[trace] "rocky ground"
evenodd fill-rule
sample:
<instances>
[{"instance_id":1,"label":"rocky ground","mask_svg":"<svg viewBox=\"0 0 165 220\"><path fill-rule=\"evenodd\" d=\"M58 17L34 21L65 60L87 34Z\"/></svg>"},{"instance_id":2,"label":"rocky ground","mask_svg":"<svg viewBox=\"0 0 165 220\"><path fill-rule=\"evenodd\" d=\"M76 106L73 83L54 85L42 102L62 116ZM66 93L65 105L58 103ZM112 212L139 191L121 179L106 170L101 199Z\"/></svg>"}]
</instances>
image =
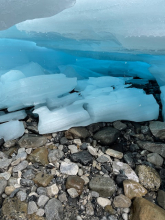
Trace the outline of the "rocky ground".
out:
<instances>
[{"instance_id":1,"label":"rocky ground","mask_svg":"<svg viewBox=\"0 0 165 220\"><path fill-rule=\"evenodd\" d=\"M113 123L101 123L93 124L87 127L82 127L72 128L66 131L45 135L39 135L37 128L38 119L29 115L24 122L26 129L26 134L18 140L4 142L1 138L0 143L0 204L1 208L0 215L0 219L5 220L81 220L148 220L165 220L165 123L160 121L155 121L139 123L124 121L117 121ZM158 88L151 82L151 87L144 88L149 94L154 92L159 104L160 100Z\"/></svg>"}]
</instances>

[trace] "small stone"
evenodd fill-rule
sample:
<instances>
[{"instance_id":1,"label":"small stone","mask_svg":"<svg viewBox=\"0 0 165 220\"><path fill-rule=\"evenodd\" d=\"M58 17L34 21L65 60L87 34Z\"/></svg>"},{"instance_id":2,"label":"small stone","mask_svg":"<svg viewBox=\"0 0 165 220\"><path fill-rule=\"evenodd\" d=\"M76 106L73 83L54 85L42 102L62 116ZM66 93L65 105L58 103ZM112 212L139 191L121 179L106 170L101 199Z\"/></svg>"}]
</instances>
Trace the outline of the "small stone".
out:
<instances>
[{"instance_id":1,"label":"small stone","mask_svg":"<svg viewBox=\"0 0 165 220\"><path fill-rule=\"evenodd\" d=\"M97 158L97 162L102 163L111 162L112 161L110 157L106 155L102 155Z\"/></svg>"},{"instance_id":2,"label":"small stone","mask_svg":"<svg viewBox=\"0 0 165 220\"><path fill-rule=\"evenodd\" d=\"M158 193L157 201L160 206L164 209L165 209L165 191L161 190L159 190Z\"/></svg>"},{"instance_id":3,"label":"small stone","mask_svg":"<svg viewBox=\"0 0 165 220\"><path fill-rule=\"evenodd\" d=\"M164 138L165 140L165 122L155 121L151 121L149 127L153 135L158 138L163 140Z\"/></svg>"},{"instance_id":4,"label":"small stone","mask_svg":"<svg viewBox=\"0 0 165 220\"><path fill-rule=\"evenodd\" d=\"M134 168L135 166L134 160L133 160L131 152L126 152L128 153L124 154L124 160L130 167Z\"/></svg>"},{"instance_id":5,"label":"small stone","mask_svg":"<svg viewBox=\"0 0 165 220\"><path fill-rule=\"evenodd\" d=\"M59 199L62 203L67 201L66 193L61 193L63 194L59 195L58 199L59 197Z\"/></svg>"},{"instance_id":6,"label":"small stone","mask_svg":"<svg viewBox=\"0 0 165 220\"><path fill-rule=\"evenodd\" d=\"M63 145L68 145L69 143L68 139L66 137L62 137L60 140L60 144Z\"/></svg>"},{"instance_id":7,"label":"small stone","mask_svg":"<svg viewBox=\"0 0 165 220\"><path fill-rule=\"evenodd\" d=\"M94 134L93 138L98 141L103 145L107 146L108 144L108 146L115 142L115 141L119 136L119 131L117 129L110 127L106 127Z\"/></svg>"},{"instance_id":8,"label":"small stone","mask_svg":"<svg viewBox=\"0 0 165 220\"><path fill-rule=\"evenodd\" d=\"M129 150L132 152L138 151L139 149L138 145L136 144L131 144Z\"/></svg>"},{"instance_id":9,"label":"small stone","mask_svg":"<svg viewBox=\"0 0 165 220\"><path fill-rule=\"evenodd\" d=\"M117 128L115 129L122 131L120 130L125 130L127 127L128 126L120 121L115 121L113 124L114 128Z\"/></svg>"},{"instance_id":10,"label":"small stone","mask_svg":"<svg viewBox=\"0 0 165 220\"><path fill-rule=\"evenodd\" d=\"M128 220L128 214L127 213L123 213L122 216L123 220Z\"/></svg>"},{"instance_id":11,"label":"small stone","mask_svg":"<svg viewBox=\"0 0 165 220\"><path fill-rule=\"evenodd\" d=\"M60 172L65 174L72 175L76 175L78 173L78 169L79 169L77 165L78 164L72 163L70 163L62 162L60 168Z\"/></svg>"},{"instance_id":12,"label":"small stone","mask_svg":"<svg viewBox=\"0 0 165 220\"><path fill-rule=\"evenodd\" d=\"M80 177L84 180L85 183L83 184L86 185L89 183L89 178L86 176L84 175Z\"/></svg>"},{"instance_id":13,"label":"small stone","mask_svg":"<svg viewBox=\"0 0 165 220\"><path fill-rule=\"evenodd\" d=\"M34 182L32 180L26 179L21 179L20 182L21 185L25 187L30 187L34 185Z\"/></svg>"},{"instance_id":14,"label":"small stone","mask_svg":"<svg viewBox=\"0 0 165 220\"><path fill-rule=\"evenodd\" d=\"M47 195L51 198L56 195L58 194L59 190L56 184L54 184L49 187L47 187Z\"/></svg>"},{"instance_id":15,"label":"small stone","mask_svg":"<svg viewBox=\"0 0 165 220\"><path fill-rule=\"evenodd\" d=\"M153 191L157 191L159 188L161 183L161 179L159 175L155 169L144 165L138 165L136 169L136 173L138 174L139 180L142 185L143 186L147 189Z\"/></svg>"},{"instance_id":16,"label":"small stone","mask_svg":"<svg viewBox=\"0 0 165 220\"><path fill-rule=\"evenodd\" d=\"M81 169L78 170L78 175L81 176L83 175L83 170Z\"/></svg>"},{"instance_id":17,"label":"small stone","mask_svg":"<svg viewBox=\"0 0 165 220\"><path fill-rule=\"evenodd\" d=\"M64 155L63 151L62 151L59 149L53 149L55 150L51 150L48 155L49 162L54 164L55 163L61 159Z\"/></svg>"},{"instance_id":18,"label":"small stone","mask_svg":"<svg viewBox=\"0 0 165 220\"><path fill-rule=\"evenodd\" d=\"M39 216L43 216L45 212L43 208L42 210L41 208L37 210L36 215Z\"/></svg>"},{"instance_id":19,"label":"small stone","mask_svg":"<svg viewBox=\"0 0 165 220\"><path fill-rule=\"evenodd\" d=\"M123 153L118 151L116 151L112 149L107 149L106 154L113 157L120 159L124 158L123 157Z\"/></svg>"},{"instance_id":20,"label":"small stone","mask_svg":"<svg viewBox=\"0 0 165 220\"><path fill-rule=\"evenodd\" d=\"M23 173L23 175L24 179L28 179L31 180L35 177L34 171L31 169L29 169Z\"/></svg>"},{"instance_id":21,"label":"small stone","mask_svg":"<svg viewBox=\"0 0 165 220\"><path fill-rule=\"evenodd\" d=\"M0 177L2 177L7 180L9 180L11 176L11 173L7 172L3 172L5 173L0 173Z\"/></svg>"},{"instance_id":22,"label":"small stone","mask_svg":"<svg viewBox=\"0 0 165 220\"><path fill-rule=\"evenodd\" d=\"M92 205L89 201L86 205L86 214L92 216L94 215L94 210Z\"/></svg>"},{"instance_id":23,"label":"small stone","mask_svg":"<svg viewBox=\"0 0 165 220\"><path fill-rule=\"evenodd\" d=\"M7 185L7 180L2 177L0 177L0 194L1 196L3 192L4 192Z\"/></svg>"},{"instance_id":24,"label":"small stone","mask_svg":"<svg viewBox=\"0 0 165 220\"><path fill-rule=\"evenodd\" d=\"M11 163L11 166L15 166L19 164L21 162L21 158L19 158L15 160Z\"/></svg>"},{"instance_id":25,"label":"small stone","mask_svg":"<svg viewBox=\"0 0 165 220\"><path fill-rule=\"evenodd\" d=\"M37 194L40 195L47 195L47 191L46 188L42 187L38 187L37 190Z\"/></svg>"},{"instance_id":26,"label":"small stone","mask_svg":"<svg viewBox=\"0 0 165 220\"><path fill-rule=\"evenodd\" d=\"M129 198L130 199L132 199L136 197L141 197L145 195L146 193L147 195L147 190L140 184L132 180L124 180L123 184L124 188L124 192L125 196Z\"/></svg>"},{"instance_id":27,"label":"small stone","mask_svg":"<svg viewBox=\"0 0 165 220\"><path fill-rule=\"evenodd\" d=\"M66 185L66 189L75 188L79 195L81 195L83 190L84 184L84 180L81 178L77 176L69 176L67 179Z\"/></svg>"},{"instance_id":28,"label":"small stone","mask_svg":"<svg viewBox=\"0 0 165 220\"><path fill-rule=\"evenodd\" d=\"M19 164L17 166L13 167L13 172L16 172L21 171L27 168L28 164L29 163L25 160L23 161Z\"/></svg>"},{"instance_id":29,"label":"small stone","mask_svg":"<svg viewBox=\"0 0 165 220\"><path fill-rule=\"evenodd\" d=\"M118 175L117 174L116 181L117 185L120 187L122 187L124 179L125 180L129 178L123 173L122 173Z\"/></svg>"},{"instance_id":30,"label":"small stone","mask_svg":"<svg viewBox=\"0 0 165 220\"><path fill-rule=\"evenodd\" d=\"M104 207L105 212L109 213L110 215L114 215L116 212L112 207L111 205L108 205Z\"/></svg>"},{"instance_id":31,"label":"small stone","mask_svg":"<svg viewBox=\"0 0 165 220\"><path fill-rule=\"evenodd\" d=\"M68 139L80 138L85 139L90 136L90 133L89 132L86 128L82 127L72 127L74 128L70 128L67 132L66 130L65 135Z\"/></svg>"},{"instance_id":32,"label":"small stone","mask_svg":"<svg viewBox=\"0 0 165 220\"><path fill-rule=\"evenodd\" d=\"M75 188L71 188L67 190L68 194L72 197L70 198L75 198L79 196L79 195Z\"/></svg>"},{"instance_id":33,"label":"small stone","mask_svg":"<svg viewBox=\"0 0 165 220\"><path fill-rule=\"evenodd\" d=\"M18 142L18 143L20 147L29 148L34 148L32 149L38 148L46 144L47 140L47 138L43 136L40 136L32 134L25 134Z\"/></svg>"},{"instance_id":34,"label":"small stone","mask_svg":"<svg viewBox=\"0 0 165 220\"><path fill-rule=\"evenodd\" d=\"M88 164L93 162L93 158L89 152L87 151L80 151L80 152L72 154L70 157L73 162L78 162L84 165L88 165Z\"/></svg>"},{"instance_id":35,"label":"small stone","mask_svg":"<svg viewBox=\"0 0 165 220\"><path fill-rule=\"evenodd\" d=\"M9 159L5 157L7 156L3 157L5 156L1 157L1 154L0 157L1 158L3 159L0 159L0 169L5 170L7 170L12 161L12 159ZM2 152L1 153L2 155ZM3 153L3 155L4 155L4 154Z\"/></svg>"},{"instance_id":36,"label":"small stone","mask_svg":"<svg viewBox=\"0 0 165 220\"><path fill-rule=\"evenodd\" d=\"M81 150L86 150L88 146L88 144L87 143L83 143L80 147Z\"/></svg>"},{"instance_id":37,"label":"small stone","mask_svg":"<svg viewBox=\"0 0 165 220\"><path fill-rule=\"evenodd\" d=\"M79 139L75 139L74 138L73 143L79 146L82 144L81 140Z\"/></svg>"},{"instance_id":38,"label":"small stone","mask_svg":"<svg viewBox=\"0 0 165 220\"><path fill-rule=\"evenodd\" d=\"M107 197L105 198L112 196L112 195L115 191L116 190L115 183L111 178L107 177L98 176L93 178L92 179L89 183L89 186L91 190L98 192L101 197Z\"/></svg>"},{"instance_id":39,"label":"small stone","mask_svg":"<svg viewBox=\"0 0 165 220\"><path fill-rule=\"evenodd\" d=\"M9 148L15 146L16 142L16 140L9 140L11 141L7 141L4 143L4 147Z\"/></svg>"},{"instance_id":40,"label":"small stone","mask_svg":"<svg viewBox=\"0 0 165 220\"><path fill-rule=\"evenodd\" d=\"M9 196L15 189L15 187L13 186L7 186L5 189L5 194Z\"/></svg>"},{"instance_id":41,"label":"small stone","mask_svg":"<svg viewBox=\"0 0 165 220\"><path fill-rule=\"evenodd\" d=\"M37 212L38 208L35 202L34 201L30 201L28 204L28 214L32 214L36 212Z\"/></svg>"},{"instance_id":42,"label":"small stone","mask_svg":"<svg viewBox=\"0 0 165 220\"><path fill-rule=\"evenodd\" d=\"M45 211L46 217L47 220L63 220L63 207L60 201L54 198L53 198L49 200L45 207Z\"/></svg>"},{"instance_id":43,"label":"small stone","mask_svg":"<svg viewBox=\"0 0 165 220\"><path fill-rule=\"evenodd\" d=\"M44 166L48 164L49 163L48 158L48 152L47 148L43 147L42 147L35 149L28 157L28 161L32 162L33 163L38 162L36 163L40 163Z\"/></svg>"},{"instance_id":44,"label":"small stone","mask_svg":"<svg viewBox=\"0 0 165 220\"><path fill-rule=\"evenodd\" d=\"M47 202L48 202L49 199L50 198L44 195L41 195L38 200L37 205L40 207L44 207Z\"/></svg>"},{"instance_id":45,"label":"small stone","mask_svg":"<svg viewBox=\"0 0 165 220\"><path fill-rule=\"evenodd\" d=\"M100 197L98 198L97 199L97 203L104 208L105 206L110 205L111 205L111 201L109 199Z\"/></svg>"},{"instance_id":46,"label":"small stone","mask_svg":"<svg viewBox=\"0 0 165 220\"><path fill-rule=\"evenodd\" d=\"M17 198L21 201L25 201L27 197L27 196L26 192L20 191L17 193Z\"/></svg>"},{"instance_id":47,"label":"small stone","mask_svg":"<svg viewBox=\"0 0 165 220\"><path fill-rule=\"evenodd\" d=\"M99 197L99 193L95 192L97 191L92 191L91 194L92 197L97 198Z\"/></svg>"},{"instance_id":48,"label":"small stone","mask_svg":"<svg viewBox=\"0 0 165 220\"><path fill-rule=\"evenodd\" d=\"M77 146L73 145L69 145L68 147L71 152L71 154L79 152L78 151L78 150Z\"/></svg>"},{"instance_id":49,"label":"small stone","mask_svg":"<svg viewBox=\"0 0 165 220\"><path fill-rule=\"evenodd\" d=\"M154 165L158 166L162 166L163 164L163 159L159 154L155 153L151 153L147 155L147 161L154 164Z\"/></svg>"},{"instance_id":50,"label":"small stone","mask_svg":"<svg viewBox=\"0 0 165 220\"><path fill-rule=\"evenodd\" d=\"M96 156L97 156L97 149L91 146L88 146L88 150L91 155Z\"/></svg>"},{"instance_id":51,"label":"small stone","mask_svg":"<svg viewBox=\"0 0 165 220\"><path fill-rule=\"evenodd\" d=\"M131 211L131 215L130 219L133 220L164 220L165 218L165 210L164 210L158 206L153 203L152 203L147 200L143 198L138 198L138 197L133 201L133 205Z\"/></svg>"},{"instance_id":52,"label":"small stone","mask_svg":"<svg viewBox=\"0 0 165 220\"><path fill-rule=\"evenodd\" d=\"M26 153L29 154L31 154L32 150L32 148L28 148L27 150L26 148Z\"/></svg>"},{"instance_id":53,"label":"small stone","mask_svg":"<svg viewBox=\"0 0 165 220\"><path fill-rule=\"evenodd\" d=\"M137 175L136 174L128 164L122 162L116 161L114 161L112 167L113 165L113 170L114 174L119 174L121 170L124 171L124 172L128 179L135 180L133 181L139 182L139 179Z\"/></svg>"},{"instance_id":54,"label":"small stone","mask_svg":"<svg viewBox=\"0 0 165 220\"><path fill-rule=\"evenodd\" d=\"M48 185L51 181L53 179L53 175L51 175L40 172L41 173L38 173L34 179L33 178L34 183L40 186L47 187L45 186L49 186Z\"/></svg>"},{"instance_id":55,"label":"small stone","mask_svg":"<svg viewBox=\"0 0 165 220\"><path fill-rule=\"evenodd\" d=\"M17 157L16 155L16 159L20 159L20 161L22 161L26 159L27 158L27 154L24 150L23 152L18 152Z\"/></svg>"},{"instance_id":56,"label":"small stone","mask_svg":"<svg viewBox=\"0 0 165 220\"><path fill-rule=\"evenodd\" d=\"M115 197L113 203L116 208L119 208L117 207L122 208L129 208L131 205L131 200L125 196L121 194L120 195Z\"/></svg>"}]
</instances>

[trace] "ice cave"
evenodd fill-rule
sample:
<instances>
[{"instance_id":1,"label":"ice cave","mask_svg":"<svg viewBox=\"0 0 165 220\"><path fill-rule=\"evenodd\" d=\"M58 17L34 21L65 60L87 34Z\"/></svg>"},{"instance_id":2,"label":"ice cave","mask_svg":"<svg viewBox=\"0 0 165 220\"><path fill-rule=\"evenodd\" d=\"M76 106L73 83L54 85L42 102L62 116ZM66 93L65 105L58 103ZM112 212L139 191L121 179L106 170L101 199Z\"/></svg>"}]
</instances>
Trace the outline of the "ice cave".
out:
<instances>
[{"instance_id":1,"label":"ice cave","mask_svg":"<svg viewBox=\"0 0 165 220\"><path fill-rule=\"evenodd\" d=\"M43 220L165 220L165 0L0 0L0 219Z\"/></svg>"}]
</instances>

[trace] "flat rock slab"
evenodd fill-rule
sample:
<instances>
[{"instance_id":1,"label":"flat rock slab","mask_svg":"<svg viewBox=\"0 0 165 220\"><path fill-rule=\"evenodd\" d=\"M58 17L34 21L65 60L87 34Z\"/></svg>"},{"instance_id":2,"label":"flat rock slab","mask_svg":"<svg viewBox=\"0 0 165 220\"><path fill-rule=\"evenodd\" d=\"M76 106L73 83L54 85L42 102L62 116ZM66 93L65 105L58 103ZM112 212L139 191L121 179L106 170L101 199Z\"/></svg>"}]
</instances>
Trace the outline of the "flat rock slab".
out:
<instances>
[{"instance_id":1,"label":"flat rock slab","mask_svg":"<svg viewBox=\"0 0 165 220\"><path fill-rule=\"evenodd\" d=\"M147 150L154 153L158 153L160 155L165 158L165 145L164 143L148 142L141 141L137 141L137 143L139 146L140 147L143 149Z\"/></svg>"},{"instance_id":2,"label":"flat rock slab","mask_svg":"<svg viewBox=\"0 0 165 220\"><path fill-rule=\"evenodd\" d=\"M133 200L133 205L131 211L131 216L130 220L165 220L165 210L164 210L158 206L153 203L152 203L147 200L143 198L135 198L134 202Z\"/></svg>"},{"instance_id":3,"label":"flat rock slab","mask_svg":"<svg viewBox=\"0 0 165 220\"><path fill-rule=\"evenodd\" d=\"M28 148L32 148L34 149L42 146L46 144L47 140L47 138L43 136L40 136L32 134L25 134L18 142L19 146L21 147Z\"/></svg>"},{"instance_id":4,"label":"flat rock slab","mask_svg":"<svg viewBox=\"0 0 165 220\"><path fill-rule=\"evenodd\" d=\"M105 197L106 198L112 196L112 195L116 190L116 188L114 180L108 177L98 176L93 178L92 179L89 183L89 186L91 190L98 192L101 197Z\"/></svg>"},{"instance_id":5,"label":"flat rock slab","mask_svg":"<svg viewBox=\"0 0 165 220\"><path fill-rule=\"evenodd\" d=\"M72 154L70 157L73 162L78 162L84 165L87 165L93 162L93 158L91 154L87 151L80 151L80 152Z\"/></svg>"},{"instance_id":6,"label":"flat rock slab","mask_svg":"<svg viewBox=\"0 0 165 220\"><path fill-rule=\"evenodd\" d=\"M30 155L29 155L27 160L32 162L33 163L38 162L36 163L41 163L43 166L48 164L49 163L48 158L48 152L47 148L43 147L35 149Z\"/></svg>"}]
</instances>

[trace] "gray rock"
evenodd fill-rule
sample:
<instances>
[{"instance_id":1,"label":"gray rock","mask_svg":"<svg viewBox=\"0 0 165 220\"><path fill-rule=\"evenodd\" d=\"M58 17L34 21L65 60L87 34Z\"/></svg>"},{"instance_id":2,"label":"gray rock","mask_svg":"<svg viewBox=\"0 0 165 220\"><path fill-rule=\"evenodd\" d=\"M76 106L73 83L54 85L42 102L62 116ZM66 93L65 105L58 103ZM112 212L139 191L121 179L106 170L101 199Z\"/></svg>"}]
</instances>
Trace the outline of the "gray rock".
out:
<instances>
[{"instance_id":1,"label":"gray rock","mask_svg":"<svg viewBox=\"0 0 165 220\"><path fill-rule=\"evenodd\" d=\"M141 130L142 134L148 134L149 132L149 127L147 126L141 126Z\"/></svg>"},{"instance_id":2,"label":"gray rock","mask_svg":"<svg viewBox=\"0 0 165 220\"><path fill-rule=\"evenodd\" d=\"M44 207L47 202L49 199L50 198L44 195L41 195L38 200L37 205L40 207Z\"/></svg>"},{"instance_id":3,"label":"gray rock","mask_svg":"<svg viewBox=\"0 0 165 220\"><path fill-rule=\"evenodd\" d=\"M25 161L23 161L19 164L17 166L13 167L13 172L16 172L21 171L25 169L26 169L27 165L28 167L28 163L25 159Z\"/></svg>"},{"instance_id":4,"label":"gray rock","mask_svg":"<svg viewBox=\"0 0 165 220\"><path fill-rule=\"evenodd\" d=\"M158 153L160 155L165 158L165 145L164 143L148 142L141 141L137 141L137 143L139 146L140 147L143 149L147 150L154 153Z\"/></svg>"},{"instance_id":5,"label":"gray rock","mask_svg":"<svg viewBox=\"0 0 165 220\"><path fill-rule=\"evenodd\" d=\"M151 153L147 155L147 161L154 164L154 165L158 166L162 166L163 162L163 159L159 154L155 153Z\"/></svg>"},{"instance_id":6,"label":"gray rock","mask_svg":"<svg viewBox=\"0 0 165 220\"><path fill-rule=\"evenodd\" d=\"M109 158L104 155L102 155L97 158L97 162L101 163L105 163L109 161Z\"/></svg>"},{"instance_id":7,"label":"gray rock","mask_svg":"<svg viewBox=\"0 0 165 220\"><path fill-rule=\"evenodd\" d=\"M118 138L120 133L119 132L117 129L111 127L108 127L104 128L96 133L96 134L92 137L103 145L110 145Z\"/></svg>"},{"instance_id":8,"label":"gray rock","mask_svg":"<svg viewBox=\"0 0 165 220\"><path fill-rule=\"evenodd\" d=\"M67 131L66 131L65 135L68 139L72 139L77 138L85 139L90 136L90 134L88 130L86 128L82 127L73 127L75 128L71 128Z\"/></svg>"},{"instance_id":9,"label":"gray rock","mask_svg":"<svg viewBox=\"0 0 165 220\"><path fill-rule=\"evenodd\" d=\"M131 200L125 196L121 194L120 195L115 197L113 203L116 208L129 208L131 205Z\"/></svg>"},{"instance_id":10,"label":"gray rock","mask_svg":"<svg viewBox=\"0 0 165 220\"><path fill-rule=\"evenodd\" d=\"M66 137L62 137L60 140L60 144L63 145L68 145L69 143L68 139Z\"/></svg>"},{"instance_id":11,"label":"gray rock","mask_svg":"<svg viewBox=\"0 0 165 220\"><path fill-rule=\"evenodd\" d=\"M45 207L45 211L46 217L47 220L63 220L63 207L60 201L54 198L53 198L49 200Z\"/></svg>"},{"instance_id":12,"label":"gray rock","mask_svg":"<svg viewBox=\"0 0 165 220\"><path fill-rule=\"evenodd\" d=\"M45 210L40 208L40 209L37 210L36 215L39 216L43 216L45 212Z\"/></svg>"},{"instance_id":13,"label":"gray rock","mask_svg":"<svg viewBox=\"0 0 165 220\"><path fill-rule=\"evenodd\" d=\"M47 191L46 188L42 187L38 187L40 188L37 188L37 194L40 195L47 195Z\"/></svg>"},{"instance_id":14,"label":"gray rock","mask_svg":"<svg viewBox=\"0 0 165 220\"><path fill-rule=\"evenodd\" d=\"M133 160L132 155L130 152L126 152L128 153L124 154L124 160L127 164L133 168L135 167L135 164Z\"/></svg>"},{"instance_id":15,"label":"gray rock","mask_svg":"<svg viewBox=\"0 0 165 220\"><path fill-rule=\"evenodd\" d=\"M25 201L27 197L27 193L23 191L19 191L17 194L17 198L21 201Z\"/></svg>"},{"instance_id":16,"label":"gray rock","mask_svg":"<svg viewBox=\"0 0 165 220\"><path fill-rule=\"evenodd\" d=\"M71 198L75 198L79 196L79 195L75 188L71 188L67 190L67 191Z\"/></svg>"},{"instance_id":17,"label":"gray rock","mask_svg":"<svg viewBox=\"0 0 165 220\"><path fill-rule=\"evenodd\" d=\"M113 124L114 128L117 128L115 129L122 131L120 130L125 130L127 127L128 126L120 121L115 121Z\"/></svg>"},{"instance_id":18,"label":"gray rock","mask_svg":"<svg viewBox=\"0 0 165 220\"><path fill-rule=\"evenodd\" d=\"M79 152L78 151L78 149L76 145L69 145L68 147L71 152L71 154Z\"/></svg>"},{"instance_id":19,"label":"gray rock","mask_svg":"<svg viewBox=\"0 0 165 220\"><path fill-rule=\"evenodd\" d=\"M51 150L48 155L48 159L50 163L54 163L60 160L64 155L63 151L62 151L59 149L54 149L56 150Z\"/></svg>"},{"instance_id":20,"label":"gray rock","mask_svg":"<svg viewBox=\"0 0 165 220\"><path fill-rule=\"evenodd\" d=\"M115 192L116 188L115 183L111 178L108 177L99 176L92 178L92 179L89 183L89 185L90 189L99 193L99 196L104 197L108 197L113 196L111 195Z\"/></svg>"},{"instance_id":21,"label":"gray rock","mask_svg":"<svg viewBox=\"0 0 165 220\"><path fill-rule=\"evenodd\" d=\"M99 197L99 193L95 191L92 191L91 194L92 197L98 198Z\"/></svg>"},{"instance_id":22,"label":"gray rock","mask_svg":"<svg viewBox=\"0 0 165 220\"><path fill-rule=\"evenodd\" d=\"M35 175L33 170L31 169L29 169L23 173L23 178L25 179L29 179L30 180L34 179Z\"/></svg>"},{"instance_id":23,"label":"gray rock","mask_svg":"<svg viewBox=\"0 0 165 220\"><path fill-rule=\"evenodd\" d=\"M4 192L7 185L7 180L2 177L0 177L0 194L1 196L3 192Z\"/></svg>"},{"instance_id":24,"label":"gray rock","mask_svg":"<svg viewBox=\"0 0 165 220\"><path fill-rule=\"evenodd\" d=\"M4 143L4 139L2 138L0 138L0 148Z\"/></svg>"},{"instance_id":25,"label":"gray rock","mask_svg":"<svg viewBox=\"0 0 165 220\"><path fill-rule=\"evenodd\" d=\"M70 163L62 162L60 168L61 173L71 175L77 175L78 171L79 168L78 168L77 164L73 163Z\"/></svg>"},{"instance_id":26,"label":"gray rock","mask_svg":"<svg viewBox=\"0 0 165 220\"><path fill-rule=\"evenodd\" d=\"M159 175L155 169L154 168L143 165L140 165L136 167L136 172L139 178L139 181L143 187L144 186L147 190L148 189L152 191L157 191L159 188L161 183L161 179Z\"/></svg>"},{"instance_id":27,"label":"gray rock","mask_svg":"<svg viewBox=\"0 0 165 220\"><path fill-rule=\"evenodd\" d=\"M11 186L15 186L13 185L17 184L17 178L11 177L8 181L8 185Z\"/></svg>"},{"instance_id":28,"label":"gray rock","mask_svg":"<svg viewBox=\"0 0 165 220\"><path fill-rule=\"evenodd\" d=\"M124 158L123 157L123 153L112 149L107 149L106 152L107 155L120 159Z\"/></svg>"},{"instance_id":29,"label":"gray rock","mask_svg":"<svg viewBox=\"0 0 165 220\"><path fill-rule=\"evenodd\" d=\"M27 158L27 154L24 150L23 152L18 153L15 159L16 159L16 160L20 158L21 161L25 160Z\"/></svg>"},{"instance_id":30,"label":"gray rock","mask_svg":"<svg viewBox=\"0 0 165 220\"><path fill-rule=\"evenodd\" d=\"M67 201L67 197L65 192L61 194L58 196L59 199L62 203Z\"/></svg>"},{"instance_id":31,"label":"gray rock","mask_svg":"<svg viewBox=\"0 0 165 220\"><path fill-rule=\"evenodd\" d=\"M160 206L164 209L165 209L165 191L161 190L159 190L158 193L157 201Z\"/></svg>"},{"instance_id":32,"label":"gray rock","mask_svg":"<svg viewBox=\"0 0 165 220\"><path fill-rule=\"evenodd\" d=\"M15 146L17 140L9 140L11 141L7 141L4 143L4 147L9 148Z\"/></svg>"},{"instance_id":33,"label":"gray rock","mask_svg":"<svg viewBox=\"0 0 165 220\"><path fill-rule=\"evenodd\" d=\"M28 204L28 214L32 214L36 212L37 212L38 208L35 202L34 201L30 201Z\"/></svg>"},{"instance_id":34,"label":"gray rock","mask_svg":"<svg viewBox=\"0 0 165 220\"><path fill-rule=\"evenodd\" d=\"M34 184L33 180L25 179L21 179L20 182L21 185L25 187L30 187L34 185Z\"/></svg>"},{"instance_id":35,"label":"gray rock","mask_svg":"<svg viewBox=\"0 0 165 220\"><path fill-rule=\"evenodd\" d=\"M11 176L11 173L7 172L3 172L5 173L0 173L0 177L2 177L7 180L9 180Z\"/></svg>"},{"instance_id":36,"label":"gray rock","mask_svg":"<svg viewBox=\"0 0 165 220\"><path fill-rule=\"evenodd\" d=\"M5 154L2 152L0 152L0 169L5 170L7 170L12 161L12 159L8 159L6 154Z\"/></svg>"},{"instance_id":37,"label":"gray rock","mask_svg":"<svg viewBox=\"0 0 165 220\"><path fill-rule=\"evenodd\" d=\"M92 202L88 202L86 205L86 214L92 216L94 215L94 209L91 203Z\"/></svg>"},{"instance_id":38,"label":"gray rock","mask_svg":"<svg viewBox=\"0 0 165 220\"><path fill-rule=\"evenodd\" d=\"M47 138L43 136L40 136L32 134L25 134L18 142L19 146L21 147L28 148L32 148L34 149L42 146L46 144L47 140Z\"/></svg>"},{"instance_id":39,"label":"gray rock","mask_svg":"<svg viewBox=\"0 0 165 220\"><path fill-rule=\"evenodd\" d=\"M155 121L151 121L149 127L151 131L154 136L160 139L165 139L165 122Z\"/></svg>"}]
</instances>

